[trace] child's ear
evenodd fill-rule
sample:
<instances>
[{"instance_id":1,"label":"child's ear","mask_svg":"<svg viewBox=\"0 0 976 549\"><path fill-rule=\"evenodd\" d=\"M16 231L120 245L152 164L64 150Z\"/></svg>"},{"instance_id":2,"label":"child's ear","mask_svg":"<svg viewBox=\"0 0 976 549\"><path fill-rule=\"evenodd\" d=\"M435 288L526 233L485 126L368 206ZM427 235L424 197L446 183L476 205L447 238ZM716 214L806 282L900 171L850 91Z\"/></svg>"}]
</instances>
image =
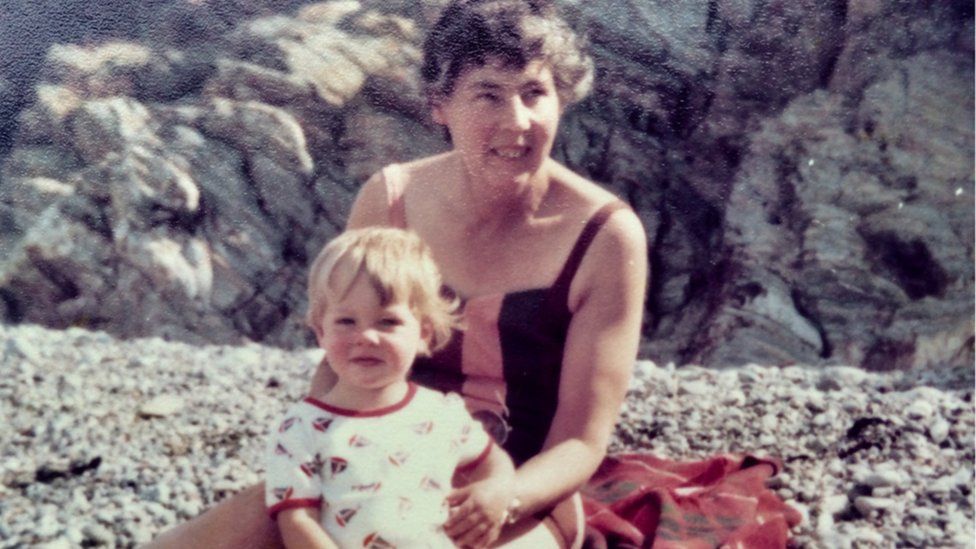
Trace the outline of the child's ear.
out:
<instances>
[{"instance_id":1,"label":"child's ear","mask_svg":"<svg viewBox=\"0 0 976 549\"><path fill-rule=\"evenodd\" d=\"M433 340L433 333L434 331L432 325L428 319L421 322L420 333L421 342L418 348L418 355L425 356L431 356L431 347Z\"/></svg>"},{"instance_id":2,"label":"child's ear","mask_svg":"<svg viewBox=\"0 0 976 549\"><path fill-rule=\"evenodd\" d=\"M307 322L307 324L313 331L315 335L317 343L319 347L323 347L324 332L322 326L321 322L312 321L310 318Z\"/></svg>"}]
</instances>

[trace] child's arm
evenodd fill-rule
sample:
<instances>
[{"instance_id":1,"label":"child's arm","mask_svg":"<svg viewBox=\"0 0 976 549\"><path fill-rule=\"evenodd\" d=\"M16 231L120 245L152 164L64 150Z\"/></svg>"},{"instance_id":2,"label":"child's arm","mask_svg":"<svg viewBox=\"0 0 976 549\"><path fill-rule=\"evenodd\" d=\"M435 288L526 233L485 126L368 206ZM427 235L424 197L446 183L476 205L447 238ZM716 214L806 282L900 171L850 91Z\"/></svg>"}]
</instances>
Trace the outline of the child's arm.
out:
<instances>
[{"instance_id":1,"label":"child's arm","mask_svg":"<svg viewBox=\"0 0 976 549\"><path fill-rule=\"evenodd\" d=\"M288 549L339 549L338 545L329 537L318 522L318 509L304 507L282 510L277 517L277 521L283 542Z\"/></svg>"},{"instance_id":2,"label":"child's arm","mask_svg":"<svg viewBox=\"0 0 976 549\"><path fill-rule=\"evenodd\" d=\"M491 443L491 447L487 455L466 477L470 482L462 487L452 491L448 498L451 508L450 517L445 524L445 531L458 546L487 547L496 540L507 517L507 509L514 496L514 466L507 454L497 444Z\"/></svg>"}]
</instances>

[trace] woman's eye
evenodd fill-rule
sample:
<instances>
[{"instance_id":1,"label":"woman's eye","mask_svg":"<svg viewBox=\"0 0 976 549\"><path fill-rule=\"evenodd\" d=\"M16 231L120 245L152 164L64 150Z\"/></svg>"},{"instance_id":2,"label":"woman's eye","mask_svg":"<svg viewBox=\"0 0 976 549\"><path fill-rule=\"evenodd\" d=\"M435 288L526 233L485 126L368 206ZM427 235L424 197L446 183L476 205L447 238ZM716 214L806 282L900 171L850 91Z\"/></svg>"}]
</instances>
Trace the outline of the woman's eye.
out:
<instances>
[{"instance_id":1,"label":"woman's eye","mask_svg":"<svg viewBox=\"0 0 976 549\"><path fill-rule=\"evenodd\" d=\"M481 93L476 96L477 100L478 99L484 100L490 102L495 102L500 98L496 94L490 93Z\"/></svg>"}]
</instances>

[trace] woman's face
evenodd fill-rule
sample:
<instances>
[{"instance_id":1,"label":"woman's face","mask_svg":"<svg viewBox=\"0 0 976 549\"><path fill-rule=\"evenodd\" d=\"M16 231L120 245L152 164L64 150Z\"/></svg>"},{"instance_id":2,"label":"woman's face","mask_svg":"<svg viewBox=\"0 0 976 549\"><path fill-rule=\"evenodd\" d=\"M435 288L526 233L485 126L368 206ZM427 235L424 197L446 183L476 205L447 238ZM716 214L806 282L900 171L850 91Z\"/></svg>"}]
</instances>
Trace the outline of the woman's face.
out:
<instances>
[{"instance_id":1,"label":"woman's face","mask_svg":"<svg viewBox=\"0 0 976 549\"><path fill-rule=\"evenodd\" d=\"M455 150L459 152L467 170L472 177L489 181L527 180L539 170L549 156L558 126L561 108L551 71L547 64L540 60L528 63L523 69L508 68L496 61L464 70L457 79L453 94L433 107L433 120L448 127Z\"/></svg>"}]
</instances>

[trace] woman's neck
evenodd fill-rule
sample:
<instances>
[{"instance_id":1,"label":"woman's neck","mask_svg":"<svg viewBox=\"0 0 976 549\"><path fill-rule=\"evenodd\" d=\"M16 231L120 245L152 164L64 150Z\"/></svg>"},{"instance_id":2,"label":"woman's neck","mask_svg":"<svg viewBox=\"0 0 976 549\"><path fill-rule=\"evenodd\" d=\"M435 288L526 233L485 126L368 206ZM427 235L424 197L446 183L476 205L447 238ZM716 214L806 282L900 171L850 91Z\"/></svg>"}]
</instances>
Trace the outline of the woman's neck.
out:
<instances>
[{"instance_id":1,"label":"woman's neck","mask_svg":"<svg viewBox=\"0 0 976 549\"><path fill-rule=\"evenodd\" d=\"M515 179L505 180L493 179L491 174L472 174L457 156L457 171L461 184L456 186L457 198L454 202L464 224L482 233L519 226L534 216L539 209L551 186L550 170L555 162L548 158L535 173L525 174Z\"/></svg>"}]
</instances>

